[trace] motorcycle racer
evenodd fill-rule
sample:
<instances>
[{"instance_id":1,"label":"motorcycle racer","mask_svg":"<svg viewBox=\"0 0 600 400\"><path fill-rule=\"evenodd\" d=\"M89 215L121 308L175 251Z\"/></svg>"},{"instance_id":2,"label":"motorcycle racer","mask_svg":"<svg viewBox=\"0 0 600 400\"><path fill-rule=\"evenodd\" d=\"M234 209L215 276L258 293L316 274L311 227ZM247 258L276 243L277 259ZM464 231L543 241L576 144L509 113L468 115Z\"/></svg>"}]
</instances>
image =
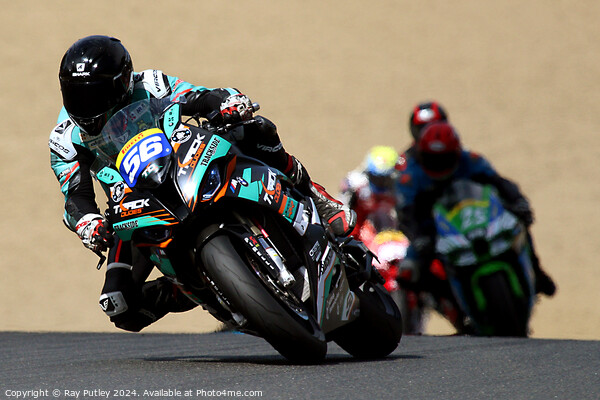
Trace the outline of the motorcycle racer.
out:
<instances>
[{"instance_id":1,"label":"motorcycle racer","mask_svg":"<svg viewBox=\"0 0 600 400\"><path fill-rule=\"evenodd\" d=\"M410 146L400 155L399 164L401 166L405 166L410 158L414 158L416 153L416 146L422 130L428 123L436 121L448 121L447 113L446 112L442 105L435 101L428 101L426 102L421 102L414 106L409 118L409 129L413 140Z\"/></svg>"},{"instance_id":2,"label":"motorcycle racer","mask_svg":"<svg viewBox=\"0 0 600 400\"><path fill-rule=\"evenodd\" d=\"M397 226L395 206L396 202L395 189L395 183L398 173L396 169L398 154L396 150L389 146L375 146L370 149L361 165L354 170L349 172L343 180L340 189L340 200L350 208L356 212L357 218L355 227L351 234L358 236L365 222L370 215L377 213L383 218L389 217L392 221L380 221L387 226Z\"/></svg>"},{"instance_id":3,"label":"motorcycle racer","mask_svg":"<svg viewBox=\"0 0 600 400\"><path fill-rule=\"evenodd\" d=\"M417 141L424 126L433 121L447 121L447 114L442 105L435 101L427 101L416 104L413 108L409 118L409 128L413 141L407 149L399 154L394 148L387 146L376 146L370 149L363 163L356 169L348 173L342 182L340 190L342 202L357 212L357 222L352 234L357 235L368 213L378 208L380 204L393 204L402 198L396 198L394 185L389 184L389 180L395 180L396 176L408 165L409 161L415 157Z\"/></svg>"},{"instance_id":4,"label":"motorcycle racer","mask_svg":"<svg viewBox=\"0 0 600 400\"><path fill-rule=\"evenodd\" d=\"M59 182L65 201L63 221L68 228L77 233L85 247L97 253L109 250L106 277L100 300L101 307L117 327L131 331L138 331L170 312L186 311L196 306L165 278L146 282L153 266L141 253L112 233L109 222L102 216L96 203L92 177L94 173L94 150L99 133L109 118L126 105L147 98L167 98L180 102L183 115L206 117L213 112L222 122L252 119L254 109L249 99L235 88L210 89L203 86L196 86L158 70L134 71L130 54L118 39L109 36L93 35L78 40L66 51L60 63L59 78L63 102L56 126L51 132L49 141L51 167ZM355 214L328 194L323 187L313 182L303 165L283 148L275 125L265 117L255 116L255 123L246 125L237 144L243 151L280 170L290 178L298 190L312 198L321 217L336 235L343 236L350 232L355 222Z\"/></svg>"},{"instance_id":5,"label":"motorcycle racer","mask_svg":"<svg viewBox=\"0 0 600 400\"><path fill-rule=\"evenodd\" d=\"M428 269L434 257L435 243L435 227L432 214L432 207L449 183L457 179L469 179L482 184L490 184L496 188L505 203L505 207L521 220L527 228L534 222L533 212L528 201L515 183L499 175L487 160L479 154L463 149L459 136L453 127L448 122L434 121L425 126L416 144L414 158L410 159L398 180L397 189L402 200L399 203L403 229L412 242L401 268L412 273L412 281L427 291L432 287L436 290L444 290L444 286ZM542 269L534 248L532 237L528 229L527 235L532 251L532 261L536 283L536 293L542 293L548 296L554 295L556 287L553 281Z\"/></svg>"}]
</instances>

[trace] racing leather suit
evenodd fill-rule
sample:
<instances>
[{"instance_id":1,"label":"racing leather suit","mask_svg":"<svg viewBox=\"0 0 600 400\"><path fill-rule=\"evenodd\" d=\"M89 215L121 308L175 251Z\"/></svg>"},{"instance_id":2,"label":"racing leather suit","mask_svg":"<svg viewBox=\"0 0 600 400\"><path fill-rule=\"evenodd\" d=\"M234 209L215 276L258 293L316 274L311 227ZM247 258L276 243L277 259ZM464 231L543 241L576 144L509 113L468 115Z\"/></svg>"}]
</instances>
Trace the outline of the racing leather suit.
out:
<instances>
[{"instance_id":1,"label":"racing leather suit","mask_svg":"<svg viewBox=\"0 0 600 400\"><path fill-rule=\"evenodd\" d=\"M366 222L370 219L374 229L378 231L386 229L395 229L397 224L395 187L385 191L379 190L371 186L368 175L364 171L358 170L354 170L349 172L342 182L340 189L340 200L350 208L356 212L357 218L356 224L351 234L357 237L361 238L361 230Z\"/></svg>"}]
</instances>

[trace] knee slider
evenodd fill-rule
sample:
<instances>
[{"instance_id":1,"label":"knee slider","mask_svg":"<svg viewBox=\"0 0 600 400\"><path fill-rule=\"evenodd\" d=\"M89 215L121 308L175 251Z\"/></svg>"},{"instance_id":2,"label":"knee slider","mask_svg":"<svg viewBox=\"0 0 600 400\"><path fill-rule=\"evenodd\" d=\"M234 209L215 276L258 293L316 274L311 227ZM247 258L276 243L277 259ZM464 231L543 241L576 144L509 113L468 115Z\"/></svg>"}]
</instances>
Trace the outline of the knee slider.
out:
<instances>
[{"instance_id":1,"label":"knee slider","mask_svg":"<svg viewBox=\"0 0 600 400\"><path fill-rule=\"evenodd\" d=\"M112 317L125 313L129 308L129 307L125 299L125 297L121 291L113 291L115 292L102 293L99 300L99 304L101 308L107 316Z\"/></svg>"},{"instance_id":2,"label":"knee slider","mask_svg":"<svg viewBox=\"0 0 600 400\"><path fill-rule=\"evenodd\" d=\"M133 300L131 294L127 294L135 290L130 265L116 262L108 265L106 274L105 283L99 300L99 304L101 308L110 318L120 314L124 313L132 307ZM129 297L129 302L125 299Z\"/></svg>"}]
</instances>

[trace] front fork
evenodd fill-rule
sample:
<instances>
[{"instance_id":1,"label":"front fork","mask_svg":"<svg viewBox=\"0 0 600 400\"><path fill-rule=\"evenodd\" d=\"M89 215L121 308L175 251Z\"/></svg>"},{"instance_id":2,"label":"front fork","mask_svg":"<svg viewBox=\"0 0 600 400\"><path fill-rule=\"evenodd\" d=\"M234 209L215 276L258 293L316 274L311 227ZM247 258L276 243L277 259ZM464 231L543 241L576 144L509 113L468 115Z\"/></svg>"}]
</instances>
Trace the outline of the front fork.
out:
<instances>
[{"instance_id":1,"label":"front fork","mask_svg":"<svg viewBox=\"0 0 600 400\"><path fill-rule=\"evenodd\" d=\"M239 224L226 225L222 224L218 225L214 224L208 227L202 232L200 241L204 242L221 232L225 232L228 236L232 236L236 238L238 243L242 242L247 248L252 253L264 264L269 275L286 288L293 286L296 280L293 275L286 266L286 261L281 251L279 251L263 227L255 219L243 216L236 212L231 213L238 220Z\"/></svg>"},{"instance_id":2,"label":"front fork","mask_svg":"<svg viewBox=\"0 0 600 400\"><path fill-rule=\"evenodd\" d=\"M281 251L279 251L265 230L258 221L237 215L236 216L241 222L250 227L253 235L245 235L243 239L253 252L259 256L266 264L272 274L272 277L276 278L279 283L285 287L288 288L294 285L296 280L290 271L286 268L286 261Z\"/></svg>"}]
</instances>

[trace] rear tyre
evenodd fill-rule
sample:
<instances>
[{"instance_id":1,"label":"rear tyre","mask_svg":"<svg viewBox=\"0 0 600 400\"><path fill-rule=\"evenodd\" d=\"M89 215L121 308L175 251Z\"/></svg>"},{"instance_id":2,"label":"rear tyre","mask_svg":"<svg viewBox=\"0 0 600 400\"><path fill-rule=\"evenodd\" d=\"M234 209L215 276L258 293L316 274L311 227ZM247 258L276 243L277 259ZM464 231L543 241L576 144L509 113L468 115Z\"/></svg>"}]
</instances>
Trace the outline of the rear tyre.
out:
<instances>
[{"instance_id":1,"label":"rear tyre","mask_svg":"<svg viewBox=\"0 0 600 400\"><path fill-rule=\"evenodd\" d=\"M204 268L208 275L237 312L241 313L248 321L251 328L257 332L275 348L278 352L289 360L296 363L318 363L324 359L327 351L327 344L324 334L312 320L298 312L300 306L295 309L283 300L277 299L273 293L268 289L246 260L244 254L239 254L227 236L216 236L203 246L201 253L201 258Z\"/></svg>"},{"instance_id":2,"label":"rear tyre","mask_svg":"<svg viewBox=\"0 0 600 400\"><path fill-rule=\"evenodd\" d=\"M370 282L366 282L361 289L356 289L355 292L360 302L360 316L354 321L338 329L333 333L332 337L335 342L352 356L363 359L374 359L386 357L396 349L402 337L402 317L395 303L385 288L380 284L374 284Z\"/></svg>"}]
</instances>

